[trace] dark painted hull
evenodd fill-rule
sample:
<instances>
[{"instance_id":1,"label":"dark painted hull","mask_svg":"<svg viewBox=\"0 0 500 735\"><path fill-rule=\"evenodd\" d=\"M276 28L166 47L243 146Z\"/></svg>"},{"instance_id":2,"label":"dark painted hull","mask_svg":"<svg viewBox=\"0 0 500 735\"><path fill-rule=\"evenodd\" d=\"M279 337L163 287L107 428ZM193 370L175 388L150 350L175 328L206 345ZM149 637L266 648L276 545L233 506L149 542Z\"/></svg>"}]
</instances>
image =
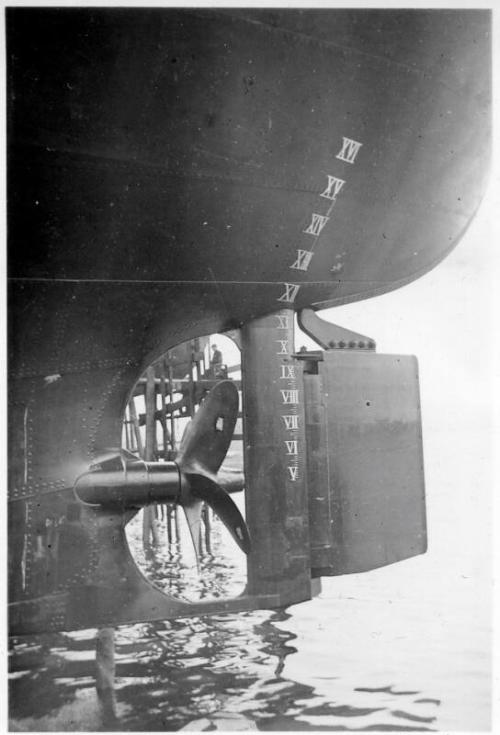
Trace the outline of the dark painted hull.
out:
<instances>
[{"instance_id":1,"label":"dark painted hull","mask_svg":"<svg viewBox=\"0 0 500 735\"><path fill-rule=\"evenodd\" d=\"M117 365L136 364L194 335L234 326L284 306L333 305L388 291L431 269L458 242L479 204L484 188L489 152L489 12L479 11L257 11L20 9L8 10L9 136L9 274L11 278L12 370L44 375L107 360ZM362 144L352 164L340 158L344 137ZM335 200L328 197L328 175L345 182ZM314 252L305 270L298 253ZM319 237L305 230L322 225ZM312 221L313 214L330 219Z\"/></svg>"},{"instance_id":2,"label":"dark painted hull","mask_svg":"<svg viewBox=\"0 0 500 735\"><path fill-rule=\"evenodd\" d=\"M302 283L295 305L349 300L388 290L432 267L458 241L481 199L489 149L488 13L480 12L343 11L292 13L184 11L18 10L9 13L9 70L11 101L10 196L11 277L180 283L211 292L215 280L244 299L242 309L233 297L226 306L241 319L275 307L284 280ZM308 271L291 270L298 248L309 250L315 235L305 233L314 212L323 216L330 215L318 238ZM338 157L345 137L362 144L352 164ZM334 203L324 195L330 175L346 181Z\"/></svg>"}]
</instances>

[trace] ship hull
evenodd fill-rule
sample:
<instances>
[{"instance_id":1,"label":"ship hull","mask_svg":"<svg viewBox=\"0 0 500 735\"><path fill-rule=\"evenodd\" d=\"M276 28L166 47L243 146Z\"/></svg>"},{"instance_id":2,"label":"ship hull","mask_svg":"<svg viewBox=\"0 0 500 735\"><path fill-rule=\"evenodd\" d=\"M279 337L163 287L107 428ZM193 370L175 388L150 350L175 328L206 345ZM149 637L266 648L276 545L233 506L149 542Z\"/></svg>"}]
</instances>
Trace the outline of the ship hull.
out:
<instances>
[{"instance_id":1,"label":"ship hull","mask_svg":"<svg viewBox=\"0 0 500 735\"><path fill-rule=\"evenodd\" d=\"M120 446L123 412L134 385L146 366L172 347L195 337L236 328L281 309L332 306L396 289L432 268L457 244L478 207L485 188L489 155L489 13L485 11L312 11L32 8L10 8L7 12L8 103L9 389L11 567L15 569L11 600L40 594L33 555L25 540L36 537L38 525L58 520L60 498L105 448Z\"/></svg>"}]
</instances>

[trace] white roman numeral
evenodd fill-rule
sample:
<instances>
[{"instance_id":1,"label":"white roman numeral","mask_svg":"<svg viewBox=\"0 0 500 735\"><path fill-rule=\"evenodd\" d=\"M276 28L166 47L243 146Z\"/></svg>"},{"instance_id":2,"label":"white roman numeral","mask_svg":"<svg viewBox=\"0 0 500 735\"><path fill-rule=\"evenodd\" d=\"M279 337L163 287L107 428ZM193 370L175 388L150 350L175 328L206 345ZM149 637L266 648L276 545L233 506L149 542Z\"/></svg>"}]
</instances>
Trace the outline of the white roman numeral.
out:
<instances>
[{"instance_id":1,"label":"white roman numeral","mask_svg":"<svg viewBox=\"0 0 500 735\"><path fill-rule=\"evenodd\" d=\"M298 430L298 415L292 415L282 415L281 417L284 421L286 431L287 430Z\"/></svg>"},{"instance_id":2,"label":"white roman numeral","mask_svg":"<svg viewBox=\"0 0 500 735\"><path fill-rule=\"evenodd\" d=\"M298 472L298 467L294 466L288 466L287 468L289 472L291 481L296 481Z\"/></svg>"},{"instance_id":3,"label":"white roman numeral","mask_svg":"<svg viewBox=\"0 0 500 735\"><path fill-rule=\"evenodd\" d=\"M282 400L283 404L299 404L298 395L298 390L285 390L281 389L280 391L282 395Z\"/></svg>"},{"instance_id":4,"label":"white roman numeral","mask_svg":"<svg viewBox=\"0 0 500 735\"><path fill-rule=\"evenodd\" d=\"M277 327L279 329L288 329L289 327L289 319L288 315L284 315L276 314L275 316L279 319L279 323Z\"/></svg>"},{"instance_id":5,"label":"white roman numeral","mask_svg":"<svg viewBox=\"0 0 500 735\"><path fill-rule=\"evenodd\" d=\"M315 213L313 213L311 222L307 229L302 232L313 235L318 236L329 219L329 217L325 216Z\"/></svg>"},{"instance_id":6,"label":"white roman numeral","mask_svg":"<svg viewBox=\"0 0 500 735\"><path fill-rule=\"evenodd\" d=\"M299 249L297 251L297 258L295 262L289 267L300 270L307 271L310 262L314 254L313 252Z\"/></svg>"},{"instance_id":7,"label":"white roman numeral","mask_svg":"<svg viewBox=\"0 0 500 735\"><path fill-rule=\"evenodd\" d=\"M281 347L281 351L276 353L277 355L281 355L285 354L285 355L289 354L289 340L274 340L280 343Z\"/></svg>"},{"instance_id":8,"label":"white roman numeral","mask_svg":"<svg viewBox=\"0 0 500 735\"><path fill-rule=\"evenodd\" d=\"M280 379L295 379L295 367L293 364L292 366L286 365L281 365L281 374Z\"/></svg>"},{"instance_id":9,"label":"white roman numeral","mask_svg":"<svg viewBox=\"0 0 500 735\"><path fill-rule=\"evenodd\" d=\"M328 185L324 192L321 195L321 196L334 201L345 183L345 181L339 178L327 174L328 178Z\"/></svg>"},{"instance_id":10,"label":"white roman numeral","mask_svg":"<svg viewBox=\"0 0 500 735\"><path fill-rule=\"evenodd\" d=\"M297 455L298 453L298 444L297 440L285 440L285 444L287 449L287 455Z\"/></svg>"},{"instance_id":11,"label":"white roman numeral","mask_svg":"<svg viewBox=\"0 0 500 735\"><path fill-rule=\"evenodd\" d=\"M294 301L300 287L300 285L292 284L288 283L284 283L285 288L285 292L276 300L289 303L291 303Z\"/></svg>"},{"instance_id":12,"label":"white roman numeral","mask_svg":"<svg viewBox=\"0 0 500 735\"><path fill-rule=\"evenodd\" d=\"M351 164L353 164L360 149L362 145L362 143L356 141L348 138L343 137L343 143L341 151L337 154L336 158L342 160Z\"/></svg>"}]
</instances>

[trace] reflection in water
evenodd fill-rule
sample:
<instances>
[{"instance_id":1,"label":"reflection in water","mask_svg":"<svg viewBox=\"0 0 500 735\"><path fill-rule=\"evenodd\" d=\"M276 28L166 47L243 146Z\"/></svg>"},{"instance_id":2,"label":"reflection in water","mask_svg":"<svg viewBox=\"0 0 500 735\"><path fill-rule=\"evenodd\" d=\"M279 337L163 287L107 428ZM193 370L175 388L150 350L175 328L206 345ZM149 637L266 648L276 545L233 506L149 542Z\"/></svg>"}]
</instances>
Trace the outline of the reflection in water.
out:
<instances>
[{"instance_id":1,"label":"reflection in water","mask_svg":"<svg viewBox=\"0 0 500 735\"><path fill-rule=\"evenodd\" d=\"M181 729L202 730L361 730L412 731L465 729L461 698L456 692L468 693L477 708L468 721L482 724L488 719L487 670L482 661L483 642L480 636L470 660L471 669L452 676L456 668L457 641L464 639L464 626L471 617L462 599L455 602L448 596L440 608L436 600L425 606L417 589L414 602L408 589L408 565L357 577L357 597L351 596L352 580L339 578L324 582L324 592L316 599L281 611L261 611L121 626L115 632L114 689L96 693L95 630L29 637L11 641L10 712L12 729L46 731L172 731ZM233 553L233 543L218 520L214 519L212 529L213 553L202 555L199 576L189 543L163 544L145 555L138 540L134 552L146 574L170 594L194 597L237 595L245 581L245 561ZM396 589L404 589L406 597L387 599L389 573L396 579ZM448 622L446 629L439 624L438 609ZM380 576L383 594L377 593L377 580ZM427 651L421 641L433 647Z\"/></svg>"},{"instance_id":2,"label":"reflection in water","mask_svg":"<svg viewBox=\"0 0 500 735\"><path fill-rule=\"evenodd\" d=\"M137 514L127 527L127 539L135 560L144 575L164 592L174 597L192 601L236 596L242 593L246 584L246 563L244 555L237 550L235 545L221 521L208 509L210 517L210 547L214 552L208 551L206 543L202 545L198 567L187 524L182 512L178 512L177 524L179 529L179 538L168 542L168 528L166 520L156 522L159 544L155 546L144 547L142 543L142 514ZM242 499L233 496L234 500L241 506Z\"/></svg>"},{"instance_id":3,"label":"reflection in water","mask_svg":"<svg viewBox=\"0 0 500 735\"><path fill-rule=\"evenodd\" d=\"M124 626L116 632L115 720L110 692L100 707L97 698L81 698L82 691L92 688L95 665L93 659L93 631L57 636L39 636L28 649L17 643L11 671L25 674L13 680L11 688L11 716L23 729L33 725L38 729L55 729L61 718L60 710L72 701L76 704L74 730L101 717L100 729L157 730L174 730L187 726L190 721L216 717L223 711L227 722L256 721L264 726L291 716L288 711L295 707L295 700L315 697L313 688L280 678L286 657L296 650L287 644L294 636L274 626L273 620L286 621L288 614L258 611L234 616L214 616L204 619ZM88 704L84 713L82 704Z\"/></svg>"},{"instance_id":4,"label":"reflection in water","mask_svg":"<svg viewBox=\"0 0 500 735\"><path fill-rule=\"evenodd\" d=\"M93 691L93 631L37 638L28 646L17 643L12 670L20 675L11 682L11 715L18 728L25 729L55 730L66 724L64 729L135 730L152 731L190 729L328 730L337 729L388 729L429 729L436 717L425 717L399 710L389 711L376 700L372 706L359 707L334 702L335 686L330 701L323 701L314 686L290 680L283 676L287 657L297 652L291 643L296 637L282 627L292 617L286 612L256 611L235 616L212 616L208 618L124 626L116 631L116 669L115 690L99 702ZM363 694L367 701L377 691L369 690ZM386 686L378 694L398 692ZM411 701L411 692L399 692ZM72 719L67 717L72 704Z\"/></svg>"}]
</instances>

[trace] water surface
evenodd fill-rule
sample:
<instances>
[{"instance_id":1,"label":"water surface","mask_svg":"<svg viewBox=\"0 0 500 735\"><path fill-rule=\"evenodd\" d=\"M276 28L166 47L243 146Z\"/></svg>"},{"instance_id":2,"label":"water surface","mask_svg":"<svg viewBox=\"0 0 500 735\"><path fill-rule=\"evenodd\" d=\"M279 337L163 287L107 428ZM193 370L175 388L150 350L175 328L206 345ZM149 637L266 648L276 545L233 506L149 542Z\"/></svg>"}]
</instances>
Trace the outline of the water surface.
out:
<instances>
[{"instance_id":1,"label":"water surface","mask_svg":"<svg viewBox=\"0 0 500 735\"><path fill-rule=\"evenodd\" d=\"M150 731L195 730L410 730L489 730L490 692L490 586L488 576L488 544L471 554L462 540L461 515L444 501L446 492L428 501L436 543L426 555L369 573L323 580L323 592L311 601L277 611L263 611L124 626L117 628L115 701L99 702L94 689L94 630L25 638L14 641L11 654L10 707L12 729L45 731L98 730ZM245 569L220 523L214 520L212 532L216 553L203 555L200 575L192 577L194 557L186 545L162 546L156 553L143 556L140 564L172 593L187 591L192 597L225 594L241 587ZM483 522L484 506L470 510L467 528ZM455 541L446 545L443 532L455 522ZM175 568L176 575L164 573Z\"/></svg>"}]
</instances>

